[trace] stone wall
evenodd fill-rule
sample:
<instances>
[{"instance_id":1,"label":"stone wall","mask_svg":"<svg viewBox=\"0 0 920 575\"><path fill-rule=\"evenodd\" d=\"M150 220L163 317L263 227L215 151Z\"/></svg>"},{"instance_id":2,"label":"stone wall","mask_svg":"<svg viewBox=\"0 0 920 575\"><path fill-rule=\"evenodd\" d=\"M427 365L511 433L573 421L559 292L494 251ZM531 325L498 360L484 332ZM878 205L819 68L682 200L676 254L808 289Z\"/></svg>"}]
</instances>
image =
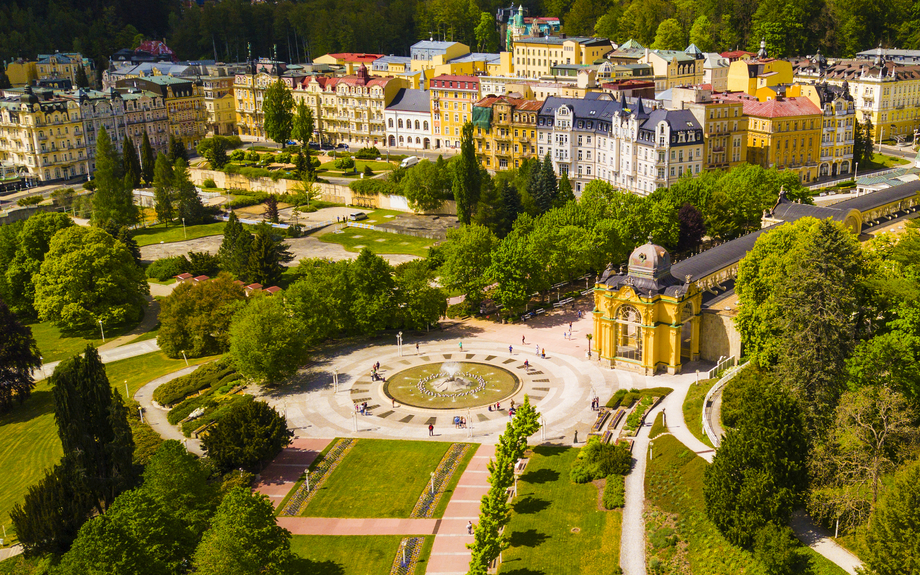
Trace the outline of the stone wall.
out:
<instances>
[{"instance_id":1,"label":"stone wall","mask_svg":"<svg viewBox=\"0 0 920 575\"><path fill-rule=\"evenodd\" d=\"M23 206L15 206L6 211L0 213L0 225L4 225L27 219L34 214L40 212L60 211L51 204L41 204L43 205Z\"/></svg>"},{"instance_id":2,"label":"stone wall","mask_svg":"<svg viewBox=\"0 0 920 575\"><path fill-rule=\"evenodd\" d=\"M279 179L275 182L270 178L249 178L240 174L229 174L219 171L191 168L190 173L192 182L201 187L205 179L212 179L218 188L259 191L275 194L294 192L300 183L295 180ZM383 209L413 213L404 196L389 195L363 196L356 194L347 186L330 183L316 183L321 193L319 200L329 202L375 209ZM438 210L420 213L432 215L456 215L456 203L452 200L444 202Z\"/></svg>"},{"instance_id":3,"label":"stone wall","mask_svg":"<svg viewBox=\"0 0 920 575\"><path fill-rule=\"evenodd\" d=\"M717 362L720 358L734 356L741 357L741 339L733 320L734 315L723 311L709 310L704 310L701 315L700 336L700 356L704 361Z\"/></svg>"}]
</instances>

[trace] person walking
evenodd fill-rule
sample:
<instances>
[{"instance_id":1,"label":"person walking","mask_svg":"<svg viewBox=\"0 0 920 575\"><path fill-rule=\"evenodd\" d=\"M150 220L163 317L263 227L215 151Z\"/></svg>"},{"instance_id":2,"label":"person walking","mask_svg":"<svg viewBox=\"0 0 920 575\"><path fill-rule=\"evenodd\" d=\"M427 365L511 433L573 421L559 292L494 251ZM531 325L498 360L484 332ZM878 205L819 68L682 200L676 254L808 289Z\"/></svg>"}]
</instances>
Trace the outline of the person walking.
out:
<instances>
[{"instance_id":1,"label":"person walking","mask_svg":"<svg viewBox=\"0 0 920 575\"><path fill-rule=\"evenodd\" d=\"M513 355L513 346L511 345L509 345L509 355Z\"/></svg>"},{"instance_id":2,"label":"person walking","mask_svg":"<svg viewBox=\"0 0 920 575\"><path fill-rule=\"evenodd\" d=\"M526 345L525 336L522 335L522 345Z\"/></svg>"},{"instance_id":3,"label":"person walking","mask_svg":"<svg viewBox=\"0 0 920 575\"><path fill-rule=\"evenodd\" d=\"M433 432L434 428L433 424L429 424L428 426L429 436L433 436L434 435Z\"/></svg>"},{"instance_id":4,"label":"person walking","mask_svg":"<svg viewBox=\"0 0 920 575\"><path fill-rule=\"evenodd\" d=\"M545 359L545 348L543 348L541 352L541 358L544 359Z\"/></svg>"},{"instance_id":5,"label":"person walking","mask_svg":"<svg viewBox=\"0 0 920 575\"><path fill-rule=\"evenodd\" d=\"M459 351L463 352L463 346L462 341L458 341Z\"/></svg>"},{"instance_id":6,"label":"person walking","mask_svg":"<svg viewBox=\"0 0 920 575\"><path fill-rule=\"evenodd\" d=\"M471 521L468 521L467 530L468 530L468 534L471 535L473 534L474 527Z\"/></svg>"},{"instance_id":7,"label":"person walking","mask_svg":"<svg viewBox=\"0 0 920 575\"><path fill-rule=\"evenodd\" d=\"M416 354L419 355L419 343L417 343L415 344L416 350Z\"/></svg>"},{"instance_id":8,"label":"person walking","mask_svg":"<svg viewBox=\"0 0 920 575\"><path fill-rule=\"evenodd\" d=\"M540 348L538 344L535 344L535 355L539 356L540 354Z\"/></svg>"}]
</instances>

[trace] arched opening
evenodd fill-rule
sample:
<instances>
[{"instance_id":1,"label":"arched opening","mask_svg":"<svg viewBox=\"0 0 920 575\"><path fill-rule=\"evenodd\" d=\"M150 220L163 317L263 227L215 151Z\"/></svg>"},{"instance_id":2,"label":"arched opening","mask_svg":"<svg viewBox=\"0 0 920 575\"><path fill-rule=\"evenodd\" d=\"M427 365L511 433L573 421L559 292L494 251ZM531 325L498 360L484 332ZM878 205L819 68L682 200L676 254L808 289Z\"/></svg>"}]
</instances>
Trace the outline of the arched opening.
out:
<instances>
[{"instance_id":1,"label":"arched opening","mask_svg":"<svg viewBox=\"0 0 920 575\"><path fill-rule=\"evenodd\" d=\"M616 354L618 358L642 362L643 358L643 329L641 323L641 316L636 308L630 305L623 305L618 310L616 316L616 327L615 332Z\"/></svg>"},{"instance_id":2,"label":"arched opening","mask_svg":"<svg viewBox=\"0 0 920 575\"><path fill-rule=\"evenodd\" d=\"M846 173L850 173L850 166L848 161L842 161L840 165L840 173L842 174Z\"/></svg>"},{"instance_id":3,"label":"arched opening","mask_svg":"<svg viewBox=\"0 0 920 575\"><path fill-rule=\"evenodd\" d=\"M418 120L415 120L414 122L414 126L415 130L420 130L420 124Z\"/></svg>"},{"instance_id":4,"label":"arched opening","mask_svg":"<svg viewBox=\"0 0 920 575\"><path fill-rule=\"evenodd\" d=\"M692 319L694 315L692 303L688 303L683 306L681 313L681 358L692 358Z\"/></svg>"},{"instance_id":5,"label":"arched opening","mask_svg":"<svg viewBox=\"0 0 920 575\"><path fill-rule=\"evenodd\" d=\"M423 142L423 148L425 149L429 149L430 147L430 140L429 138L425 138Z\"/></svg>"},{"instance_id":6,"label":"arched opening","mask_svg":"<svg viewBox=\"0 0 920 575\"><path fill-rule=\"evenodd\" d=\"M820 177L824 177L828 175L828 165L826 164L821 164L821 165L819 169L819 175Z\"/></svg>"},{"instance_id":7,"label":"arched opening","mask_svg":"<svg viewBox=\"0 0 920 575\"><path fill-rule=\"evenodd\" d=\"M399 145L402 146L403 146L404 142L404 140L403 136L399 136Z\"/></svg>"},{"instance_id":8,"label":"arched opening","mask_svg":"<svg viewBox=\"0 0 920 575\"><path fill-rule=\"evenodd\" d=\"M395 147L396 145L396 141L394 136L390 134L389 139L389 146L391 147Z\"/></svg>"},{"instance_id":9,"label":"arched opening","mask_svg":"<svg viewBox=\"0 0 920 575\"><path fill-rule=\"evenodd\" d=\"M398 121L398 128L401 129L403 128L403 121L404 120L400 119Z\"/></svg>"}]
</instances>

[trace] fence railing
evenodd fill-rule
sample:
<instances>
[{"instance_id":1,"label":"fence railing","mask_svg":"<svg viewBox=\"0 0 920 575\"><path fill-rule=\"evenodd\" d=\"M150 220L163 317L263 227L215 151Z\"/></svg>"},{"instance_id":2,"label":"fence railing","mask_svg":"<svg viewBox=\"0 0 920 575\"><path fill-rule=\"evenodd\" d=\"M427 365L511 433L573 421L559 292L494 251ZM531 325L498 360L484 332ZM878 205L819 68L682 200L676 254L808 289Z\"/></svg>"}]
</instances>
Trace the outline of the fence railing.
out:
<instances>
[{"instance_id":1,"label":"fence railing","mask_svg":"<svg viewBox=\"0 0 920 575\"><path fill-rule=\"evenodd\" d=\"M749 362L736 367L737 358L731 357L726 359L725 362L732 360L731 366L724 373L717 383L710 388L705 397L701 416L702 420L703 430L715 448L719 447L721 439L715 432L710 423L710 418L712 407L711 403L713 395L720 390L736 375L751 363ZM708 373L711 374L717 373L715 370L724 362L720 362L720 364Z\"/></svg>"}]
</instances>

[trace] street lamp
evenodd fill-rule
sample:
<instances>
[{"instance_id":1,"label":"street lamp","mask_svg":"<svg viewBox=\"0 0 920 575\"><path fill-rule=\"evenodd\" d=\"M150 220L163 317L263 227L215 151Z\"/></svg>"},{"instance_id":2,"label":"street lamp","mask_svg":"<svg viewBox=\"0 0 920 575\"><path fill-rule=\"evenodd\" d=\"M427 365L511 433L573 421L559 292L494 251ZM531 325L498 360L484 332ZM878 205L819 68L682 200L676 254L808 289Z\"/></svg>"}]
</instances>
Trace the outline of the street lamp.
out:
<instances>
[{"instance_id":1,"label":"street lamp","mask_svg":"<svg viewBox=\"0 0 920 575\"><path fill-rule=\"evenodd\" d=\"M430 492L433 496L434 492L434 480L435 474L436 473L432 472L430 474L431 478L430 487Z\"/></svg>"},{"instance_id":2,"label":"street lamp","mask_svg":"<svg viewBox=\"0 0 920 575\"><path fill-rule=\"evenodd\" d=\"M184 217L182 218L183 228L184 238L187 239L187 234L185 222L185 218Z\"/></svg>"},{"instance_id":3,"label":"street lamp","mask_svg":"<svg viewBox=\"0 0 920 575\"><path fill-rule=\"evenodd\" d=\"M400 330L397 335L398 352L398 356L402 356L402 333Z\"/></svg>"},{"instance_id":4,"label":"street lamp","mask_svg":"<svg viewBox=\"0 0 920 575\"><path fill-rule=\"evenodd\" d=\"M100 329L102 337L103 343L105 343L105 338L104 334L103 323L101 319L99 321Z\"/></svg>"}]
</instances>

